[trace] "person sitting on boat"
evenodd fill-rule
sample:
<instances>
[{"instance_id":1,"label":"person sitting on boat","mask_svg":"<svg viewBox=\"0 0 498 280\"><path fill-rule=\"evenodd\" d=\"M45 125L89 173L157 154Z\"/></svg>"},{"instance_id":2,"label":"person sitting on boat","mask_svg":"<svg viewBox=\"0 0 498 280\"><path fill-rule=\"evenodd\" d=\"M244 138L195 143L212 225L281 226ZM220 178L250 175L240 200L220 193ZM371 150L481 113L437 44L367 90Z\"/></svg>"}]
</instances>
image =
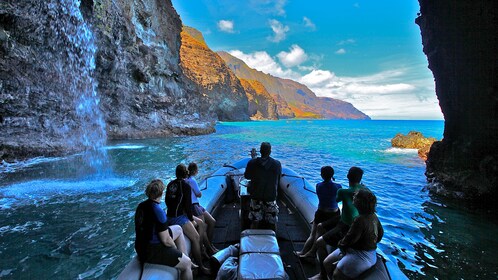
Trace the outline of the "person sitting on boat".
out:
<instances>
[{"instance_id":1,"label":"person sitting on boat","mask_svg":"<svg viewBox=\"0 0 498 280\"><path fill-rule=\"evenodd\" d=\"M167 217L170 225L180 225L185 235L190 239L191 243L193 259L199 267L202 273L209 275L211 271L203 265L201 254L201 238L204 230L203 223L199 218L193 216L192 210L191 191L191 187L185 180L188 175L187 167L183 164L179 164L176 168L176 179L169 183L166 188L165 202L167 207ZM195 229L198 225L199 232Z\"/></svg>"},{"instance_id":2,"label":"person sitting on boat","mask_svg":"<svg viewBox=\"0 0 498 280\"><path fill-rule=\"evenodd\" d=\"M336 200L338 202L342 202L342 211L340 221L331 229L318 238L314 245L307 255L302 257L307 257L311 254L316 254L318 258L321 269L320 273L309 279L326 279L326 271L323 265L324 260L328 256L327 245L337 248L338 243L345 235L348 231L355 217L358 216L358 212L353 203L353 195L360 189L365 188L363 184L360 183L364 172L360 167L351 167L348 172L347 176L349 183L349 188L343 188L338 190ZM320 233L320 228L328 222L326 220L321 227L319 223L317 232Z\"/></svg>"},{"instance_id":3,"label":"person sitting on boat","mask_svg":"<svg viewBox=\"0 0 498 280\"><path fill-rule=\"evenodd\" d=\"M316 185L316 193L319 201L312 225L312 229L310 235L306 241L302 250L295 253L300 257L311 256L315 257L315 253L307 254L311 249L317 238L317 225L326 221L330 224L336 225L340 219L340 212L336 199L337 191L342 188L340 184L333 182L334 170L331 166L323 166L321 169L321 177L324 180Z\"/></svg>"},{"instance_id":4,"label":"person sitting on boat","mask_svg":"<svg viewBox=\"0 0 498 280\"><path fill-rule=\"evenodd\" d=\"M202 197L202 193L195 178L198 173L198 166L195 162L191 162L188 166L189 173L188 177L185 181L189 184L191 188L192 208L193 215L201 219L206 225L206 229L204 239L204 245L209 254L215 254L218 250L212 243L213 234L216 222L216 221L209 212L205 210L205 208L200 205L198 198Z\"/></svg>"},{"instance_id":5,"label":"person sitting on boat","mask_svg":"<svg viewBox=\"0 0 498 280\"><path fill-rule=\"evenodd\" d=\"M136 235L135 248L141 263L148 263L165 265L177 268L181 271L181 279L188 280L193 279L192 274L192 265L191 260L187 255L187 250L182 230L180 226L174 225L168 227L166 214L159 204L165 188L164 184L161 180L157 179L150 182L147 186L145 192L148 199L138 205L135 215L135 225Z\"/></svg>"},{"instance_id":6,"label":"person sitting on boat","mask_svg":"<svg viewBox=\"0 0 498 280\"><path fill-rule=\"evenodd\" d=\"M375 195L370 191L366 189L360 189L355 194L353 198L353 203L360 214L354 220L349 230L343 239L338 242L338 248L325 259L324 264L328 275L334 279L353 279L358 277L364 272L375 265L377 258L376 251L377 245L383 237L383 228L375 212L375 209L377 200ZM338 261L336 267L333 265Z\"/></svg>"},{"instance_id":7,"label":"person sitting on boat","mask_svg":"<svg viewBox=\"0 0 498 280\"><path fill-rule=\"evenodd\" d=\"M281 164L279 161L270 157L271 151L271 144L267 142L262 142L260 148L261 157L254 158L248 161L244 175L245 178L251 180L250 185L250 207L249 218L251 221L251 228L255 229L260 228L268 228L275 231L278 218L278 206L276 200L277 194L277 190L282 171Z\"/></svg>"}]
</instances>

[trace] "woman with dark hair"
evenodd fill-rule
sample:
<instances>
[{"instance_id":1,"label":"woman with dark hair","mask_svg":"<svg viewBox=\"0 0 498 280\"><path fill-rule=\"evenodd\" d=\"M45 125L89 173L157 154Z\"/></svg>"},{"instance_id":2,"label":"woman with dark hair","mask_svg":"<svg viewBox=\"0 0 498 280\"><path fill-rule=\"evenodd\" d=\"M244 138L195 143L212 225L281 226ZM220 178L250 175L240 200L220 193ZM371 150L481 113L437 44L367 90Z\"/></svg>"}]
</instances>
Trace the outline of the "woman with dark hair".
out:
<instances>
[{"instance_id":1,"label":"woman with dark hair","mask_svg":"<svg viewBox=\"0 0 498 280\"><path fill-rule=\"evenodd\" d=\"M165 187L161 180L157 179L150 182L147 186L145 192L148 199L138 205L135 215L135 229L136 233L135 250L137 251L138 257L141 263L146 263L160 264L178 268L181 273L181 279L186 280L193 279L191 270L192 264L190 258L186 255L187 251L182 230L179 226L175 225L168 227L166 215L163 209L159 206Z\"/></svg>"},{"instance_id":2,"label":"woman with dark hair","mask_svg":"<svg viewBox=\"0 0 498 280\"><path fill-rule=\"evenodd\" d=\"M195 162L191 162L188 166L188 177L185 181L191 186L192 198L192 211L194 216L202 220L202 223L205 223L206 227L206 234L203 238L203 243L208 253L213 254L217 252L218 250L212 243L213 234L216 221L209 212L205 210L205 208L200 205L198 198L202 197L202 193L195 178L198 173L198 166Z\"/></svg>"},{"instance_id":3,"label":"woman with dark hair","mask_svg":"<svg viewBox=\"0 0 498 280\"><path fill-rule=\"evenodd\" d=\"M377 244L383 238L383 228L375 212L376 203L377 201L375 195L370 191L366 189L359 189L353 197L353 203L359 214L354 220L344 238L339 241L338 248L327 257L324 262L324 266L327 271L327 275L332 276L333 272L333 279L343 279L356 278L361 274L376 264L377 258L376 252ZM333 264L338 261L336 268Z\"/></svg>"},{"instance_id":4,"label":"woman with dark hair","mask_svg":"<svg viewBox=\"0 0 498 280\"><path fill-rule=\"evenodd\" d=\"M321 177L324 180L316 185L316 193L319 201L312 225L312 229L310 234L303 247L302 251L296 252L296 255L302 258L311 257L315 257L315 250L312 250L314 244L319 236L317 234L317 225L328 220L332 228L339 222L340 216L340 211L336 199L337 191L342 188L341 185L334 182L334 169L330 166L323 166L321 169Z\"/></svg>"},{"instance_id":5,"label":"woman with dark hair","mask_svg":"<svg viewBox=\"0 0 498 280\"><path fill-rule=\"evenodd\" d=\"M191 191L191 187L185 180L188 175L187 167L183 164L179 164L176 168L176 179L170 182L167 186L166 190L165 201L167 208L167 214L168 222L172 225L180 225L184 233L191 240L193 258L200 269L202 273L209 275L210 274L210 270L202 264L201 249L201 240L202 232L199 233L196 228L197 223L192 212ZM199 224L200 231L204 230L203 225Z\"/></svg>"}]
</instances>

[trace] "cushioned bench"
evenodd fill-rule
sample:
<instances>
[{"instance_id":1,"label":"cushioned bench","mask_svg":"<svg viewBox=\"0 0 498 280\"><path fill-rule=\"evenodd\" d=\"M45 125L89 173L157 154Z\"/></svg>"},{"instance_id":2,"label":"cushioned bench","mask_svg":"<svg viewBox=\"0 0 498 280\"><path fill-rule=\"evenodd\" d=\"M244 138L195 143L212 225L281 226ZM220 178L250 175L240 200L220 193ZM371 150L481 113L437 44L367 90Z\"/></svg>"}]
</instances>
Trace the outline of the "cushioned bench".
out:
<instances>
[{"instance_id":1,"label":"cushioned bench","mask_svg":"<svg viewBox=\"0 0 498 280\"><path fill-rule=\"evenodd\" d=\"M263 230L250 229L242 231L241 235L239 260L238 275L238 280L253 279L288 279L280 254L278 245L275 233L271 230Z\"/></svg>"},{"instance_id":2,"label":"cushioned bench","mask_svg":"<svg viewBox=\"0 0 498 280\"><path fill-rule=\"evenodd\" d=\"M155 264L145 263L143 272L142 277L140 277L142 270L140 263L136 255L128 264L120 274L117 279L120 280L174 280L179 279L180 274L178 269L168 266ZM191 246L190 240L185 236L185 240L188 252L190 252Z\"/></svg>"}]
</instances>

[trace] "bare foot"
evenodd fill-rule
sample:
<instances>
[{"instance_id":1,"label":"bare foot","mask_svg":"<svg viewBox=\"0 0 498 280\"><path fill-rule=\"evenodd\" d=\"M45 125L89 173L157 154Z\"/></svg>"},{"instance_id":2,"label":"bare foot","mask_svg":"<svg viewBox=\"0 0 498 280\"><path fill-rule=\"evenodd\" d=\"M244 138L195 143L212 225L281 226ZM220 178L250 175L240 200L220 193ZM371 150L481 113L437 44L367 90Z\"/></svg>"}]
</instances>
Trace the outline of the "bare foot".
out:
<instances>
[{"instance_id":1,"label":"bare foot","mask_svg":"<svg viewBox=\"0 0 498 280\"><path fill-rule=\"evenodd\" d=\"M308 278L308 280L321 280L322 278L320 273L318 274L317 274L312 277Z\"/></svg>"},{"instance_id":2,"label":"bare foot","mask_svg":"<svg viewBox=\"0 0 498 280\"><path fill-rule=\"evenodd\" d=\"M214 254L220 251L219 250L219 249L215 247L215 246L211 244L210 247L210 248L212 252L212 254Z\"/></svg>"},{"instance_id":3,"label":"bare foot","mask_svg":"<svg viewBox=\"0 0 498 280\"><path fill-rule=\"evenodd\" d=\"M201 269L200 270L203 274L207 275L211 275L211 270L208 268L204 266L203 266L199 268Z\"/></svg>"}]
</instances>

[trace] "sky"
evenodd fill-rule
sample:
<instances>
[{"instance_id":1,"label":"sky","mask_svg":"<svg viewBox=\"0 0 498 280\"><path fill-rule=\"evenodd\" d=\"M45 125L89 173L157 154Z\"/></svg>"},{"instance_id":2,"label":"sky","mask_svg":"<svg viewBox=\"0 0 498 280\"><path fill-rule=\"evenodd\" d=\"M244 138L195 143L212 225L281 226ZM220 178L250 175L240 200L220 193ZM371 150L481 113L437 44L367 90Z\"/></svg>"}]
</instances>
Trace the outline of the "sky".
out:
<instances>
[{"instance_id":1,"label":"sky","mask_svg":"<svg viewBox=\"0 0 498 280\"><path fill-rule=\"evenodd\" d=\"M417 0L318 0L314 1L286 0L172 0L173 4L184 24L202 32L208 46L215 51L226 51L245 62L248 66L280 78L289 78L306 85L318 96L331 97L349 102L374 119L444 119L435 92L434 79L422 47L420 29L415 20L420 9Z\"/></svg>"}]
</instances>

